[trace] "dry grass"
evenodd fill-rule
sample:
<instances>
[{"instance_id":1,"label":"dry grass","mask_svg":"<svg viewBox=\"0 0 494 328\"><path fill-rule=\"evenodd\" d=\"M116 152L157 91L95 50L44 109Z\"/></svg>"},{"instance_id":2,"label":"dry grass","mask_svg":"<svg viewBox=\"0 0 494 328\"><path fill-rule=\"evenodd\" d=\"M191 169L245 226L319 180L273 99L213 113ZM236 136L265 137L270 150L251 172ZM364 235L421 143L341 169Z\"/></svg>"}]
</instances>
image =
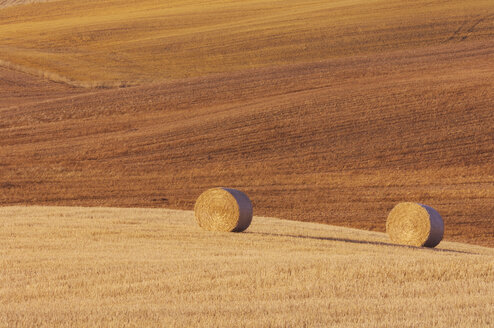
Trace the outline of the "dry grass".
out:
<instances>
[{"instance_id":1,"label":"dry grass","mask_svg":"<svg viewBox=\"0 0 494 328\"><path fill-rule=\"evenodd\" d=\"M487 40L492 37L494 7L491 0L459 0L441 1L417 0L404 2L400 0L379 0L335 1L319 0L261 1L257 0L239 1L226 0L166 1L145 0L139 1L115 0L65 0L38 5L13 7L0 11L0 59L56 77L87 86L103 84L114 85L197 76L212 73L236 71L249 68L311 62L332 58L371 54L400 49L414 49L443 43L476 40Z\"/></svg>"},{"instance_id":2,"label":"dry grass","mask_svg":"<svg viewBox=\"0 0 494 328\"><path fill-rule=\"evenodd\" d=\"M444 242L435 250L392 245L384 234L323 225L257 217L247 233L236 234L204 232L196 224L192 212L154 209L76 208L36 207L0 207L0 325L30 327L55 326L78 327L170 326L211 327L328 327L486 327L494 324L494 249Z\"/></svg>"}]
</instances>

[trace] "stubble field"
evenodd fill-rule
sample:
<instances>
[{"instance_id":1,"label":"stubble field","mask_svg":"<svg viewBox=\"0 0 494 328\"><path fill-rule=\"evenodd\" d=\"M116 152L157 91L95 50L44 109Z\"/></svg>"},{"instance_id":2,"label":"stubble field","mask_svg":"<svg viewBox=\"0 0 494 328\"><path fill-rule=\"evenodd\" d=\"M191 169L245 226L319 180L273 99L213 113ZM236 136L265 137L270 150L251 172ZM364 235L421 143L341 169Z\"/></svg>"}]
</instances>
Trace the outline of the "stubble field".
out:
<instances>
[{"instance_id":1,"label":"stubble field","mask_svg":"<svg viewBox=\"0 0 494 328\"><path fill-rule=\"evenodd\" d=\"M197 227L192 212L157 209L78 208L61 207L2 207L0 213L0 325L30 327L185 327L288 327L431 327L488 327L494 323L494 254L493 249L444 241L436 250L392 245L385 234L332 226L256 217L248 231L240 234L206 232Z\"/></svg>"}]
</instances>

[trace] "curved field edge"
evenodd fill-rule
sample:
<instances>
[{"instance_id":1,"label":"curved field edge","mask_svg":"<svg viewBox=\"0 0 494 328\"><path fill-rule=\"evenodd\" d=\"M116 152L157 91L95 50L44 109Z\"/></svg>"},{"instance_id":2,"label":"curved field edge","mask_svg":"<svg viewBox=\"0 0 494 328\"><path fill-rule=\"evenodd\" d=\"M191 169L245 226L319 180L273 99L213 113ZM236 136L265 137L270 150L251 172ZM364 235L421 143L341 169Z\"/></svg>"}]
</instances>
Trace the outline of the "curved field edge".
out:
<instances>
[{"instance_id":1,"label":"curved field edge","mask_svg":"<svg viewBox=\"0 0 494 328\"><path fill-rule=\"evenodd\" d=\"M38 105L42 103L56 100L65 99L90 92L90 90L81 89L69 86L64 83L55 83L31 74L27 74L16 70L0 67L0 110L17 108L28 105Z\"/></svg>"},{"instance_id":2,"label":"curved field edge","mask_svg":"<svg viewBox=\"0 0 494 328\"><path fill-rule=\"evenodd\" d=\"M332 226L257 217L246 233L212 233L201 230L195 222L192 212L161 209L73 208L66 207L0 207L0 291L1 297L0 320L8 325L29 327L58 326L160 326L243 327L326 326L347 327L431 325L438 327L465 326L490 326L494 315L494 249L443 241L437 249L424 249L392 245L384 234Z\"/></svg>"},{"instance_id":3,"label":"curved field edge","mask_svg":"<svg viewBox=\"0 0 494 328\"><path fill-rule=\"evenodd\" d=\"M47 81L58 83L62 83L72 87L83 88L89 89L94 88L104 89L109 88L117 88L128 87L133 84L127 82L121 81L108 82L94 81L86 82L76 81L58 74L50 72L45 70L27 67L16 64L0 59L0 68L12 70L37 77Z\"/></svg>"}]
</instances>

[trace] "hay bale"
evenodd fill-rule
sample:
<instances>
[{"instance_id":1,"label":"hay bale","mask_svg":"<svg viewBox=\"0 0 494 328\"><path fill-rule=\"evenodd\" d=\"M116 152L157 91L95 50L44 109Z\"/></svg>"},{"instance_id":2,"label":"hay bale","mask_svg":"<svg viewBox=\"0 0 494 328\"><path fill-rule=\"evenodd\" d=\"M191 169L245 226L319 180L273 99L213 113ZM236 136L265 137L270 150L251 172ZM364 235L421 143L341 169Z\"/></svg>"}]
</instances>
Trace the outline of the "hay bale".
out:
<instances>
[{"instance_id":1,"label":"hay bale","mask_svg":"<svg viewBox=\"0 0 494 328\"><path fill-rule=\"evenodd\" d=\"M442 218L436 210L428 206L420 204L408 202L404 202L396 205L391 211L388 216L386 224L386 230L392 241L401 244L422 247L429 247L433 248L439 244L443 237L444 231L444 223Z\"/></svg>"},{"instance_id":2,"label":"hay bale","mask_svg":"<svg viewBox=\"0 0 494 328\"><path fill-rule=\"evenodd\" d=\"M247 229L252 221L253 211L252 203L246 194L238 190L226 188L213 188L202 193L198 198L195 204L194 210L196 219L200 227L206 230L212 231L241 232Z\"/></svg>"}]
</instances>

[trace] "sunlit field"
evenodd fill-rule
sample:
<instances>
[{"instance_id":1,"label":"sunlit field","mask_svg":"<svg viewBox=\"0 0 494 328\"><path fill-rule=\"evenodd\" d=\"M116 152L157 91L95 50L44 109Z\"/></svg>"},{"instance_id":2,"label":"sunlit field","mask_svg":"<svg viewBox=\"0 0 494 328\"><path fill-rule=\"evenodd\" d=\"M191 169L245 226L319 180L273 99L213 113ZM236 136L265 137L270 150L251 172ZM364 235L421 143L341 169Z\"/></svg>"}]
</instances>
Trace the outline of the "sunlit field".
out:
<instances>
[{"instance_id":1,"label":"sunlit field","mask_svg":"<svg viewBox=\"0 0 494 328\"><path fill-rule=\"evenodd\" d=\"M494 323L494 249L443 241L436 250L393 245L385 234L317 224L256 217L246 233L214 233L201 230L195 222L192 212L156 209L79 208L60 207L0 207L0 322L2 326L43 327L140 327L147 326L178 327L288 327L383 327L488 327Z\"/></svg>"},{"instance_id":2,"label":"sunlit field","mask_svg":"<svg viewBox=\"0 0 494 328\"><path fill-rule=\"evenodd\" d=\"M65 0L13 6L0 9L0 205L55 205L166 208L190 210L199 194L209 187L226 186L246 191L259 215L384 232L384 218L398 201L420 202L436 208L445 219L447 240L494 247L494 110L494 6L492 1L444 0L385 1L381 0L195 1L79 1Z\"/></svg>"},{"instance_id":3,"label":"sunlit field","mask_svg":"<svg viewBox=\"0 0 494 328\"><path fill-rule=\"evenodd\" d=\"M0 0L0 327L494 327L494 2L490 0L211 0L162 1L97 0ZM221 186L238 189L250 196L256 217L246 233L214 233L200 230L191 211L198 196L207 189ZM424 203L436 209L445 221L444 240L434 250L396 245L384 233L387 214L400 201Z\"/></svg>"},{"instance_id":4,"label":"sunlit field","mask_svg":"<svg viewBox=\"0 0 494 328\"><path fill-rule=\"evenodd\" d=\"M404 2L400 0L381 0L333 1L319 0L261 1L257 0L237 1L227 0L205 1L201 0L189 1L66 0L36 5L11 7L0 11L0 58L32 73L36 72L58 80L85 86L116 86L188 77L253 68L312 62L333 58L373 54L397 50L422 48L433 45L492 39L494 6L490 0L467 1L463 0L443 1L416 0Z\"/></svg>"}]
</instances>

